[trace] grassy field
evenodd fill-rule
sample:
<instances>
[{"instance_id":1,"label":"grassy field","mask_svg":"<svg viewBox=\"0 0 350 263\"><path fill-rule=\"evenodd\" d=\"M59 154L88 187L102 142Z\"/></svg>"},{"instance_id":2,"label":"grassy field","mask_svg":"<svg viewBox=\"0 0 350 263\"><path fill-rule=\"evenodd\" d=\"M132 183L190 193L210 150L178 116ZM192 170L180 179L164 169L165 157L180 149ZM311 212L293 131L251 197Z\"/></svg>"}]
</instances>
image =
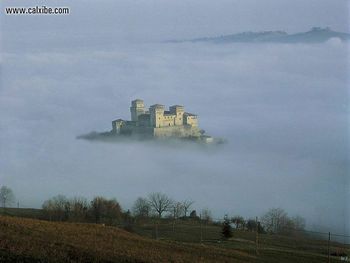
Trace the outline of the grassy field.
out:
<instances>
[{"instance_id":1,"label":"grassy field","mask_svg":"<svg viewBox=\"0 0 350 263\"><path fill-rule=\"evenodd\" d=\"M42 209L26 208L9 208L3 209L5 208L0 208L0 215L14 216L19 217L29 218L36 219L44 219L44 214Z\"/></svg>"},{"instance_id":2,"label":"grassy field","mask_svg":"<svg viewBox=\"0 0 350 263\"><path fill-rule=\"evenodd\" d=\"M147 222L136 224L132 227L133 234L119 228L93 224L78 223L49 222L36 219L21 218L10 216L0 216L0 262L115 262L267 262L328 262L327 249L328 251L327 241L313 239L303 236L295 236L259 235L259 255L256 255L255 234L251 232L241 231L235 231L232 239L225 241L220 240L220 226L211 224L199 226L198 222L180 221L174 225L171 221L164 220L158 224ZM332 241L331 246L331 252L350 252L349 247ZM340 257L331 256L331 262L340 262ZM155 230L159 239L155 241ZM11 212L25 214L24 211ZM199 243L201 236L203 243ZM28 216L30 211L26 211ZM34 212L39 215L39 211Z\"/></svg>"},{"instance_id":3,"label":"grassy field","mask_svg":"<svg viewBox=\"0 0 350 263\"><path fill-rule=\"evenodd\" d=\"M238 251L254 256L256 255L256 243L255 245L256 236L254 232L250 232L237 230L233 231L233 236L230 240L224 241L221 240L221 226L213 224L206 225L193 222L182 221L174 225L170 221L169 223L149 224L141 224L133 228L135 232L143 236L154 237L155 228L157 231L158 237L163 240L175 240L183 242L188 242L199 243L202 239L202 243L208 245L226 249ZM325 239L316 239L308 235L298 233L289 236L283 235L260 234L258 238L258 262L328 262L328 241ZM350 246L335 242L330 242L331 261L337 263L340 259L340 254L346 253L348 256L350 253Z\"/></svg>"},{"instance_id":4,"label":"grassy field","mask_svg":"<svg viewBox=\"0 0 350 263\"><path fill-rule=\"evenodd\" d=\"M152 240L135 234L130 233L118 228L92 224L61 223L44 221L33 219L20 218L0 216L0 261L3 262L158 262L258 262L255 257L239 251L204 245Z\"/></svg>"}]
</instances>

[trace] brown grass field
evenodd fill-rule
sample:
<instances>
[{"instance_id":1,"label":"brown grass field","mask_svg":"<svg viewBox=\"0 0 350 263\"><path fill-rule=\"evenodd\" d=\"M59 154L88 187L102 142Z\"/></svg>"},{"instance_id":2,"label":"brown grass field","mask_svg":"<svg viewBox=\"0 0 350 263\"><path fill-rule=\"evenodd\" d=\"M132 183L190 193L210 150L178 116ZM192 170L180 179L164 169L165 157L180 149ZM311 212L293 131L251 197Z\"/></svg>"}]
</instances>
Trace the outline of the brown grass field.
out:
<instances>
[{"instance_id":1,"label":"brown grass field","mask_svg":"<svg viewBox=\"0 0 350 263\"><path fill-rule=\"evenodd\" d=\"M290 246L290 239L277 239L274 246L266 246L260 250L259 256L255 256L254 244L248 239L242 241L243 237L237 236L228 242L197 244L189 242L177 242L169 240L156 240L127 232L119 228L93 224L77 223L50 222L40 220L5 216L0 216L0 262L111 262L241 262L328 262L327 256L324 252L325 241L318 241L308 246L322 248L319 252L315 249L309 249L305 246L303 250L294 251ZM338 258L332 258L332 262L338 262Z\"/></svg>"}]
</instances>

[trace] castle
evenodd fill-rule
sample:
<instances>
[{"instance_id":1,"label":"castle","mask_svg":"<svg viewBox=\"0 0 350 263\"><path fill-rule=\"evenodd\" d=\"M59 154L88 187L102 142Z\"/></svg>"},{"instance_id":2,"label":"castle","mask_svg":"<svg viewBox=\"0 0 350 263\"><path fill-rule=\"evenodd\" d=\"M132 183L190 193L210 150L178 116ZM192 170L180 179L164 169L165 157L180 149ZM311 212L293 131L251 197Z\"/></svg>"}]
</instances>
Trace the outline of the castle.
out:
<instances>
[{"instance_id":1,"label":"castle","mask_svg":"<svg viewBox=\"0 0 350 263\"><path fill-rule=\"evenodd\" d=\"M188 138L202 139L208 142L212 139L210 136L205 136L203 131L198 127L198 119L197 115L185 112L184 107L183 106L175 105L166 110L164 105L156 104L149 107L149 110L145 110L145 108L143 100L137 99L132 101L130 109L131 115L131 121L119 119L112 121L112 134L121 135L134 135L150 137L165 137Z\"/></svg>"}]
</instances>

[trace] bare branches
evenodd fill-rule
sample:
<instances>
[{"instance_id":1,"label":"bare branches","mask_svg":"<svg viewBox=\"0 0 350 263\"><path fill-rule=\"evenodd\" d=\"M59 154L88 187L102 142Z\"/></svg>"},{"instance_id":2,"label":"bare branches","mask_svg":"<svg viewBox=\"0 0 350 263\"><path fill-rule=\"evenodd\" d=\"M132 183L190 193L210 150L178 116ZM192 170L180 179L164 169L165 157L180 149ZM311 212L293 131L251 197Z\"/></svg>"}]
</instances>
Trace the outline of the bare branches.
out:
<instances>
[{"instance_id":1,"label":"bare branches","mask_svg":"<svg viewBox=\"0 0 350 263\"><path fill-rule=\"evenodd\" d=\"M15 198L13 191L8 187L6 186L2 186L0 189L0 201L2 205L3 208L6 208L7 205L11 205L14 202Z\"/></svg>"},{"instance_id":2,"label":"bare branches","mask_svg":"<svg viewBox=\"0 0 350 263\"><path fill-rule=\"evenodd\" d=\"M184 211L184 215L186 218L187 214L187 213L192 205L194 204L194 201L188 200L186 200L182 202L183 207Z\"/></svg>"},{"instance_id":3,"label":"bare branches","mask_svg":"<svg viewBox=\"0 0 350 263\"><path fill-rule=\"evenodd\" d=\"M151 208L149 202L146 198L139 197L134 203L132 210L134 216L141 217L148 217L150 213Z\"/></svg>"},{"instance_id":4,"label":"bare branches","mask_svg":"<svg viewBox=\"0 0 350 263\"><path fill-rule=\"evenodd\" d=\"M165 194L158 192L155 193L153 193L149 194L148 199L150 207L158 214L159 218L161 218L162 214L166 211L168 211L171 207L174 201Z\"/></svg>"}]
</instances>

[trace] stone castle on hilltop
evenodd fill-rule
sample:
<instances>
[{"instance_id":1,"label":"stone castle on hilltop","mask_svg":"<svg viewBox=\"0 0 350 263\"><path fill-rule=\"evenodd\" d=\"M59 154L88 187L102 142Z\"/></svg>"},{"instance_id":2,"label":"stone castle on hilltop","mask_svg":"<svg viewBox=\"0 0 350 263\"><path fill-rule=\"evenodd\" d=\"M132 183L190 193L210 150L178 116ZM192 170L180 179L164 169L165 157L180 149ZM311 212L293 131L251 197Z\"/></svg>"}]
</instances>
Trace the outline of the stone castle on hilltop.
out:
<instances>
[{"instance_id":1,"label":"stone castle on hilltop","mask_svg":"<svg viewBox=\"0 0 350 263\"><path fill-rule=\"evenodd\" d=\"M145 108L143 100L137 99L132 101L130 109L131 115L131 121L119 119L112 121L112 129L111 133L118 135L134 135L150 137L165 137L188 138L200 139L210 143L212 137L204 135L204 131L200 130L198 126L198 119L197 115L191 113L185 112L184 107L177 105L171 106L169 110L165 110L165 105L155 104L149 107L149 110L145 110Z\"/></svg>"}]
</instances>

